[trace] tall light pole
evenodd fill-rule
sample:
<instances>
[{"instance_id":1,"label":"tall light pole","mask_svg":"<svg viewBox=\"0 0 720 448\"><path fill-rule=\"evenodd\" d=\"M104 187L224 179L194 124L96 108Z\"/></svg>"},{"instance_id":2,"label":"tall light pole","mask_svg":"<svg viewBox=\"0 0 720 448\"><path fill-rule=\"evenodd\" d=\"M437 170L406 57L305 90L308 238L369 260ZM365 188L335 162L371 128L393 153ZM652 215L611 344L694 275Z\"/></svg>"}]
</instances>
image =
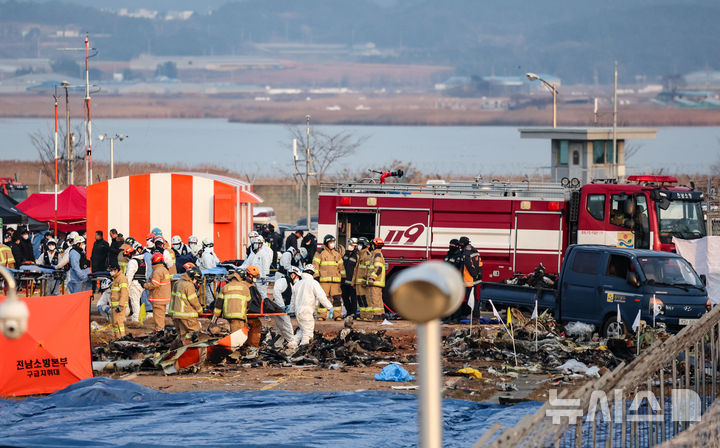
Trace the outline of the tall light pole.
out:
<instances>
[{"instance_id":1,"label":"tall light pole","mask_svg":"<svg viewBox=\"0 0 720 448\"><path fill-rule=\"evenodd\" d=\"M551 83L541 78L537 75L533 73L526 73L526 77L531 81L539 80L544 86L552 92L553 96L553 128L557 128L557 93L558 95L557 87L555 82Z\"/></svg>"},{"instance_id":2,"label":"tall light pole","mask_svg":"<svg viewBox=\"0 0 720 448\"><path fill-rule=\"evenodd\" d=\"M70 124L69 94L68 91L69 84L67 81L63 81L60 86L65 89L66 109L66 136L67 162L67 181L68 185L74 185L74 174L73 170L74 154Z\"/></svg>"},{"instance_id":3,"label":"tall light pole","mask_svg":"<svg viewBox=\"0 0 720 448\"><path fill-rule=\"evenodd\" d=\"M114 179L114 140L117 139L121 141L129 137L125 135L114 134L116 135L113 137L109 137L110 149L110 179ZM97 140L102 141L108 137L106 133L99 136Z\"/></svg>"},{"instance_id":4,"label":"tall light pole","mask_svg":"<svg viewBox=\"0 0 720 448\"><path fill-rule=\"evenodd\" d=\"M56 239L58 235L57 228L57 212L58 204L57 200L58 196L58 107L57 86L55 86L54 103L54 179L55 183L54 188L54 236Z\"/></svg>"},{"instance_id":5,"label":"tall light pole","mask_svg":"<svg viewBox=\"0 0 720 448\"><path fill-rule=\"evenodd\" d=\"M306 181L307 219L308 233L310 233L311 227L311 187L310 183L311 169L311 161L310 138L310 121L311 117L310 115L306 115L306 160Z\"/></svg>"}]
</instances>

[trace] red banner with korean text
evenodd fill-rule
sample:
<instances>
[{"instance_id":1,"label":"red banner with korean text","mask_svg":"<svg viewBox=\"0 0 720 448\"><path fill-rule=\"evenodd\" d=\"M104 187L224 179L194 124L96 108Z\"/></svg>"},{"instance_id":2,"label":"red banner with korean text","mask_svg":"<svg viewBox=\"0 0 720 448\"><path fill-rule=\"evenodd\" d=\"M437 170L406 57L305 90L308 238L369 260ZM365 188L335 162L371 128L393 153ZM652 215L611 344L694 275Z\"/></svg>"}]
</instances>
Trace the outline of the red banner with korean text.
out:
<instances>
[{"instance_id":1,"label":"red banner with korean text","mask_svg":"<svg viewBox=\"0 0 720 448\"><path fill-rule=\"evenodd\" d=\"M93 376L90 345L89 315L91 291L48 297L20 297L28 306L30 314L26 333L20 339L9 339L0 333L0 396L19 396L37 394L52 393L78 381ZM0 297L0 302L4 301L6 297Z\"/></svg>"}]
</instances>

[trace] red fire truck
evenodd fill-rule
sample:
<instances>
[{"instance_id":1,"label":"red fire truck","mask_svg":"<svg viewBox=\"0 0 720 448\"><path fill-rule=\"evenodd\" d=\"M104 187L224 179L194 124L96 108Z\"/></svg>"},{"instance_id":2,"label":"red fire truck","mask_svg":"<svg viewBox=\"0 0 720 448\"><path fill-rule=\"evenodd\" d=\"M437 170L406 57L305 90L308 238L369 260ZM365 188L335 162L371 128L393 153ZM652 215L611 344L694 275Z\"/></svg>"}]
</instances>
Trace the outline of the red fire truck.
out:
<instances>
[{"instance_id":1,"label":"red fire truck","mask_svg":"<svg viewBox=\"0 0 720 448\"><path fill-rule=\"evenodd\" d=\"M326 234L335 235L342 245L351 237L383 238L385 245L384 252L390 277L399 269L430 259L443 259L451 239L467 236L482 255L485 281L501 281L512 277L514 273L529 273L542 261L548 273L558 273L566 247L570 244L600 244L622 247L674 251L672 238L691 239L704 237L706 233L701 206L703 192L684 186L677 186L677 179L669 176L630 176L627 183L605 180L581 186L564 178L562 184L511 182L456 181L421 185L406 184L346 183L324 185L319 196L319 240Z\"/></svg>"}]
</instances>

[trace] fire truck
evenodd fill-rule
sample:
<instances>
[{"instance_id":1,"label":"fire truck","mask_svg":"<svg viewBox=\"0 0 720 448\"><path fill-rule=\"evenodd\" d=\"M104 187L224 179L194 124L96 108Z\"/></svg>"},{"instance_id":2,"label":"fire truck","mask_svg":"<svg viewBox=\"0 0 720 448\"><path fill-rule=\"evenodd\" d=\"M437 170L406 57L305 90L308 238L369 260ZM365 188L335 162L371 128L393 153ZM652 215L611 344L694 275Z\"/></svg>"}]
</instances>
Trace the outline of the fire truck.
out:
<instances>
[{"instance_id":1,"label":"fire truck","mask_svg":"<svg viewBox=\"0 0 720 448\"><path fill-rule=\"evenodd\" d=\"M28 198L27 191L27 185L24 184L17 181L17 179L8 177L0 177L0 191L11 198L16 202L21 202Z\"/></svg>"},{"instance_id":2,"label":"fire truck","mask_svg":"<svg viewBox=\"0 0 720 448\"><path fill-rule=\"evenodd\" d=\"M564 252L569 244L599 244L619 247L674 251L673 238L692 239L704 237L706 232L701 205L703 193L690 187L676 185L678 180L670 176L629 176L626 184L604 179L580 186L580 181L563 179L562 184L492 181L457 181L420 184L386 183L352 183L324 184L319 195L319 240L326 234L334 235L344 245L350 237L382 237L389 276L406 267L428 260L443 260L451 239L467 236L483 257L483 281L501 281L512 277L516 273L529 273L541 262L549 273L559 273Z\"/></svg>"}]
</instances>

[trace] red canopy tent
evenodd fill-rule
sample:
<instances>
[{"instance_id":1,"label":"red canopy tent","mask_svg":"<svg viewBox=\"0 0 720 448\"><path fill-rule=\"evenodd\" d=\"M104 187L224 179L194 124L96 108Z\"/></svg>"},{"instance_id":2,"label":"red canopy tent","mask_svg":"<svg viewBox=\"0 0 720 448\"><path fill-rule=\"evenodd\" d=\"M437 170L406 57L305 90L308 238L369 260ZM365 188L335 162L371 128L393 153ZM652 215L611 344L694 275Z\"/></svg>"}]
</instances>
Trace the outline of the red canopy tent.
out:
<instances>
[{"instance_id":1,"label":"red canopy tent","mask_svg":"<svg viewBox=\"0 0 720 448\"><path fill-rule=\"evenodd\" d=\"M8 339L0 333L0 396L18 396L51 393L83 379L93 377L92 368L88 309L90 305L90 290L80 293L50 297L20 297L28 306L30 314L26 333L18 339ZM1 304L6 298L0 297Z\"/></svg>"},{"instance_id":2,"label":"red canopy tent","mask_svg":"<svg viewBox=\"0 0 720 448\"><path fill-rule=\"evenodd\" d=\"M80 187L71 185L58 194L57 212L58 230L65 232L76 230L84 229L86 225L87 213L86 203L87 203L85 187ZM55 204L54 193L35 193L22 202L17 205L17 208L29 216L39 221L48 222L51 228L54 228L55 214Z\"/></svg>"}]
</instances>

